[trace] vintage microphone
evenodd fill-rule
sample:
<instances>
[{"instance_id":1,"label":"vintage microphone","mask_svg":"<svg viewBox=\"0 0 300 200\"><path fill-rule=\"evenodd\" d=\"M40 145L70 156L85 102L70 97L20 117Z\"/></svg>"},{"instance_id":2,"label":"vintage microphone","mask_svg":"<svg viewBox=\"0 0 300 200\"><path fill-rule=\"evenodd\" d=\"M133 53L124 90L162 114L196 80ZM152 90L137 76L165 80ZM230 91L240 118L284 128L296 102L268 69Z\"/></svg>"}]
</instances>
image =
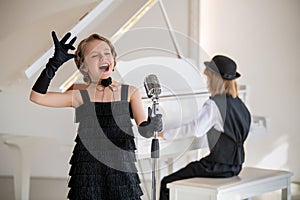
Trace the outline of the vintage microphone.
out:
<instances>
[{"instance_id":1,"label":"vintage microphone","mask_svg":"<svg viewBox=\"0 0 300 200\"><path fill-rule=\"evenodd\" d=\"M152 114L154 117L157 113L158 109L158 104L159 94L161 94L161 89L157 76L153 74L151 74L146 77L144 81L144 85L148 98L151 98L152 102L153 102L152 107ZM156 200L156 174L158 162L159 154L159 141L157 137L157 131L154 131L154 136L152 140L151 148L152 168L152 191L151 200Z\"/></svg>"}]
</instances>

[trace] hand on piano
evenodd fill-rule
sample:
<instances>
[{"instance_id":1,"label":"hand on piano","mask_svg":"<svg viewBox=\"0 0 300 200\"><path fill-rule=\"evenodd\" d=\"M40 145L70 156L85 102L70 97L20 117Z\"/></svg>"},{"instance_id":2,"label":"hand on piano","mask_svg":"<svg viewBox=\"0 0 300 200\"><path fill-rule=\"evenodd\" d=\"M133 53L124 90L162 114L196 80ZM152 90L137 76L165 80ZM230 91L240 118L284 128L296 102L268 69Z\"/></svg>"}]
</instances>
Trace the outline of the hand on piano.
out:
<instances>
[{"instance_id":1,"label":"hand on piano","mask_svg":"<svg viewBox=\"0 0 300 200\"><path fill-rule=\"evenodd\" d=\"M161 131L157 133L157 135L159 138L166 139L164 137L164 133L165 132Z\"/></svg>"}]
</instances>

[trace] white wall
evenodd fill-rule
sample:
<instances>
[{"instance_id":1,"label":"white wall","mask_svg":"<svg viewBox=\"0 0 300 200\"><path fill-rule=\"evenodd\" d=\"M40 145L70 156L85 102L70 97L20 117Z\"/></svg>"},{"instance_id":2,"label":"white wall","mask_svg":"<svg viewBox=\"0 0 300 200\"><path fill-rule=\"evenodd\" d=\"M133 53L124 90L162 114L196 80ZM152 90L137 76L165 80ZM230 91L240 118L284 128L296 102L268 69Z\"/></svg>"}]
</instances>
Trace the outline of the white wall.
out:
<instances>
[{"instance_id":1,"label":"white wall","mask_svg":"<svg viewBox=\"0 0 300 200\"><path fill-rule=\"evenodd\" d=\"M299 114L300 110L299 102L300 98L300 91L298 87L299 81L298 77L300 73L299 61L300 47L299 45L300 25L299 21L300 17L300 0L294 0L201 0L201 46L212 56L218 53L226 54L234 58L238 64L238 69L242 75L239 81L251 87L250 100L250 105L251 109L254 114L267 116L270 118L270 125L269 136L247 142L247 156L246 164L272 168L290 169L294 174L293 180L300 181L300 163L298 154L300 142Z\"/></svg>"}]
</instances>

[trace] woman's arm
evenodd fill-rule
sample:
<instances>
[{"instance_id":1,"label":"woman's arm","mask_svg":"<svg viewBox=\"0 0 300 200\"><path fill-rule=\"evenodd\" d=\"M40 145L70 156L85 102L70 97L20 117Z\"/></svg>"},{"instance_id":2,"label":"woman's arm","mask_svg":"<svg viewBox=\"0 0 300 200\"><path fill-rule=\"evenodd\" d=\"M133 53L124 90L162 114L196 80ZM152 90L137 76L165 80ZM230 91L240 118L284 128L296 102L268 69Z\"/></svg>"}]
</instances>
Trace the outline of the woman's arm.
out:
<instances>
[{"instance_id":1,"label":"woman's arm","mask_svg":"<svg viewBox=\"0 0 300 200\"><path fill-rule=\"evenodd\" d=\"M144 113L142 104L141 97L137 88L132 87L132 91L130 99L132 109L134 118L138 127L139 134L146 138L149 138L153 136L155 131L161 131L163 128L162 120L162 116L161 114L157 114L154 116L152 116L152 112L151 108L148 108L148 116L146 117Z\"/></svg>"},{"instance_id":2,"label":"woman's arm","mask_svg":"<svg viewBox=\"0 0 300 200\"><path fill-rule=\"evenodd\" d=\"M147 117L144 112L142 104L141 96L139 91L136 87L130 86L129 89L130 98L129 101L130 101L133 114L134 119L137 125L140 125L143 121L147 121Z\"/></svg>"},{"instance_id":3,"label":"woman's arm","mask_svg":"<svg viewBox=\"0 0 300 200\"><path fill-rule=\"evenodd\" d=\"M50 107L77 107L79 103L78 99L77 95L78 96L77 92L73 90L70 90L64 93L54 92L47 92L46 94L42 94L34 91L32 90L30 94L30 101L31 101L37 104Z\"/></svg>"},{"instance_id":4,"label":"woman's arm","mask_svg":"<svg viewBox=\"0 0 300 200\"><path fill-rule=\"evenodd\" d=\"M71 35L71 33L67 33L59 42L55 32L53 30L52 34L52 38L54 43L55 48L53 57L49 59L48 62L33 86L30 96L31 101L41 105L52 107L68 107L73 106L73 91L69 91L64 93L51 92L47 92L50 83L59 67L69 60L76 56L68 53L69 50L73 50L76 48L72 46L77 38L75 36L68 44L67 41Z\"/></svg>"}]
</instances>

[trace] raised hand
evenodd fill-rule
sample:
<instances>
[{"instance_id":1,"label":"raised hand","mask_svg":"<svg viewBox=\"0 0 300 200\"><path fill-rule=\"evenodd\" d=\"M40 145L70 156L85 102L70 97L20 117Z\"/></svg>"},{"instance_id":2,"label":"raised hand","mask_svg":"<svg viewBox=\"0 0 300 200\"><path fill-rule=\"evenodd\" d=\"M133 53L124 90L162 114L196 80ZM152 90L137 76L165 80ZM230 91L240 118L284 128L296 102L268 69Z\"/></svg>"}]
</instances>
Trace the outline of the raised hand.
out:
<instances>
[{"instance_id":1,"label":"raised hand","mask_svg":"<svg viewBox=\"0 0 300 200\"><path fill-rule=\"evenodd\" d=\"M73 45L75 42L77 38L77 37L72 38L72 40L68 43L66 43L69 38L70 38L71 34L69 31L60 41L59 41L54 31L52 31L52 37L54 44L54 55L51 59L50 57L48 64L45 66L47 67L46 74L49 78L53 78L54 75L57 70L62 64L75 57L75 55L73 54L69 54L68 51L71 50L75 50L75 48Z\"/></svg>"},{"instance_id":2,"label":"raised hand","mask_svg":"<svg viewBox=\"0 0 300 200\"><path fill-rule=\"evenodd\" d=\"M70 54L69 55L68 50L75 50L75 48L73 45L75 42L77 38L77 37L72 38L72 40L68 43L65 42L70 38L71 34L69 31L60 41L59 41L54 31L52 31L52 38L54 43L55 49L54 56L52 57L56 60L55 61L59 62L60 65L69 60L70 59L74 58L75 56L74 54Z\"/></svg>"},{"instance_id":3,"label":"raised hand","mask_svg":"<svg viewBox=\"0 0 300 200\"><path fill-rule=\"evenodd\" d=\"M70 42L66 43L69 38L70 38L71 34L72 33L68 33L59 41L54 31L52 31L52 37L54 44L55 50L54 48L54 53L53 57L49 59L48 64L47 62L46 67L41 73L33 87L32 90L39 93L44 94L46 93L51 80L54 77L55 73L60 66L65 62L75 57L75 55L73 54L68 53L69 50L74 50L75 48L73 45L75 42L77 38L76 37L72 38Z\"/></svg>"}]
</instances>

